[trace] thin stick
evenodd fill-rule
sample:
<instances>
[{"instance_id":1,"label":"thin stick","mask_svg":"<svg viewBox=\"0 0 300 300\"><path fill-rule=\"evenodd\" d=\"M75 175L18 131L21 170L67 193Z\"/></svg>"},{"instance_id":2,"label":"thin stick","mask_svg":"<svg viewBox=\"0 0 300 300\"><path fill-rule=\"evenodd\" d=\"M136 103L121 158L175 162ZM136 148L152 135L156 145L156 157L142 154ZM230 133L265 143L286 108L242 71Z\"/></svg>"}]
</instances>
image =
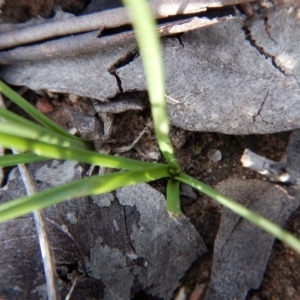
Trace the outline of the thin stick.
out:
<instances>
[{"instance_id":1,"label":"thin stick","mask_svg":"<svg viewBox=\"0 0 300 300\"><path fill-rule=\"evenodd\" d=\"M293 185L300 187L300 174L297 172L289 168L286 164L273 161L259 155L246 148L241 158L241 163L242 161L243 166L251 169L259 173L268 177L273 181Z\"/></svg>"},{"instance_id":2,"label":"thin stick","mask_svg":"<svg viewBox=\"0 0 300 300\"><path fill-rule=\"evenodd\" d=\"M14 31L7 32L0 35L0 49L4 49L35 42L56 37L69 35L108 28L114 28L130 24L130 19L125 8L122 7L100 12L53 22L54 21L49 21L43 24L31 26ZM159 19L174 15L187 14L199 12L204 10L209 7L219 7L229 5L234 5L246 2L250 2L255 0L151 0L151 5L155 18Z\"/></svg>"},{"instance_id":3,"label":"thin stick","mask_svg":"<svg viewBox=\"0 0 300 300\"><path fill-rule=\"evenodd\" d=\"M276 184L276 186L286 193L288 197L293 198L299 195L300 185L300 173L288 167L286 163L280 163L270 160L255 153L246 148L241 158L242 165L263 175L268 177L270 180Z\"/></svg>"},{"instance_id":4,"label":"thin stick","mask_svg":"<svg viewBox=\"0 0 300 300\"><path fill-rule=\"evenodd\" d=\"M69 292L65 298L65 300L70 300L70 298L74 290L77 283L77 281L78 277L77 276L74 280L74 281L71 288Z\"/></svg>"},{"instance_id":5,"label":"thin stick","mask_svg":"<svg viewBox=\"0 0 300 300\"><path fill-rule=\"evenodd\" d=\"M48 299L55 300L60 298L58 291L57 278L55 264L55 259L51 247L48 236L47 230L44 213L41 209L37 211L33 211L34 218L42 257L45 274L46 279L47 293ZM27 168L24 164L19 164L18 167L25 186L28 195L34 195L37 191L34 181L31 174ZM14 155L20 152L13 150Z\"/></svg>"},{"instance_id":6,"label":"thin stick","mask_svg":"<svg viewBox=\"0 0 300 300\"><path fill-rule=\"evenodd\" d=\"M0 65L11 64L27 61L35 61L56 58L60 58L80 55L114 47L130 43L135 41L134 31L128 31L98 38L98 31L89 32L81 34L69 36L30 46L24 46L5 51L0 51ZM211 19L203 18L203 19L194 17L172 22L158 26L158 31L161 36L172 35L188 31L194 29L224 21L231 17L227 17Z\"/></svg>"},{"instance_id":7,"label":"thin stick","mask_svg":"<svg viewBox=\"0 0 300 300\"><path fill-rule=\"evenodd\" d=\"M55 260L52 251L47 232L44 213L41 209L40 211L34 211L33 215L35 222L42 257L45 274L46 279L47 295L49 300L56 300L60 299L58 291L57 279L55 265ZM37 190L36 186L31 174L27 168L24 164L19 164L18 167L28 195L36 194ZM0 106L4 108L4 102L2 97L0 93ZM13 154L19 154L19 151L13 150Z\"/></svg>"}]
</instances>

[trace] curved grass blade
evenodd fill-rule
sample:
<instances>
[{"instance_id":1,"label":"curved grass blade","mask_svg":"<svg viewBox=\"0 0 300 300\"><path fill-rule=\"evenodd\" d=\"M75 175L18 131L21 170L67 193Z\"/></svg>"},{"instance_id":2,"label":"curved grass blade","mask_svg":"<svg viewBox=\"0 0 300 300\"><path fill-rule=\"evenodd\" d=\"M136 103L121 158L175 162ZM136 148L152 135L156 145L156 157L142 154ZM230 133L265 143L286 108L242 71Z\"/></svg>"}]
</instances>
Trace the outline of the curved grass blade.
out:
<instances>
[{"instance_id":1,"label":"curved grass blade","mask_svg":"<svg viewBox=\"0 0 300 300\"><path fill-rule=\"evenodd\" d=\"M41 156L39 156L33 153L23 153L21 154L12 154L0 156L0 167L5 167L14 166L18 164L24 164L48 160L49 158Z\"/></svg>"},{"instance_id":2,"label":"curved grass blade","mask_svg":"<svg viewBox=\"0 0 300 300\"><path fill-rule=\"evenodd\" d=\"M178 216L181 212L180 195L179 192L180 182L178 181L173 179L169 179L167 184L166 197L166 204L168 212L170 213L173 218L177 218Z\"/></svg>"},{"instance_id":3,"label":"curved grass blade","mask_svg":"<svg viewBox=\"0 0 300 300\"><path fill-rule=\"evenodd\" d=\"M144 0L123 0L129 10L136 36L138 42L146 76L147 83L155 132L159 147L163 155L169 164L176 170L181 170L174 155L174 150L169 135L170 128L165 95L165 82L164 78L162 54L159 37L157 32L155 23L149 3Z\"/></svg>"},{"instance_id":4,"label":"curved grass blade","mask_svg":"<svg viewBox=\"0 0 300 300\"><path fill-rule=\"evenodd\" d=\"M16 149L23 152L29 151L41 156L58 159L75 160L84 163L100 166L111 168L123 169L128 170L142 170L142 169L160 165L161 166L165 166L165 164L161 164L141 161L119 157L116 157L112 155L102 154L92 151L70 147L63 147L32 140L27 138L18 137L0 133L0 145L4 146L5 148Z\"/></svg>"},{"instance_id":5,"label":"curved grass blade","mask_svg":"<svg viewBox=\"0 0 300 300\"><path fill-rule=\"evenodd\" d=\"M55 132L59 133L74 140L80 140L79 138L74 136L66 131L58 125L45 116L29 103L22 97L2 81L0 79L0 92L20 107L32 117L36 120L41 124Z\"/></svg>"},{"instance_id":6,"label":"curved grass blade","mask_svg":"<svg viewBox=\"0 0 300 300\"><path fill-rule=\"evenodd\" d=\"M0 109L0 132L7 134L24 137L49 143L63 146L67 147L71 146L86 149L92 149L92 144L89 142L81 140L75 140L55 132L47 128L42 127L19 116L15 114L4 109Z\"/></svg>"},{"instance_id":7,"label":"curved grass blade","mask_svg":"<svg viewBox=\"0 0 300 300\"><path fill-rule=\"evenodd\" d=\"M26 119L25 118L18 115L10 111L5 108L0 108L0 115L1 119L3 119L7 121L14 121L18 123L19 124L26 126L30 126L33 124L36 126L42 127L41 126L34 123L33 122Z\"/></svg>"},{"instance_id":8,"label":"curved grass blade","mask_svg":"<svg viewBox=\"0 0 300 300\"><path fill-rule=\"evenodd\" d=\"M23 197L0 205L0 222L21 216L31 212L37 210L68 200L75 198L105 193L118 189L118 188L142 182L146 182L170 176L169 166L165 165L166 166L157 166L140 171L130 171L118 173L108 174L100 176L94 176L74 181L63 186L53 188L28 197Z\"/></svg>"},{"instance_id":9,"label":"curved grass blade","mask_svg":"<svg viewBox=\"0 0 300 300\"><path fill-rule=\"evenodd\" d=\"M266 219L260 215L250 210L244 206L238 203L209 186L184 173L180 173L176 179L180 181L190 185L196 189L207 195L219 203L228 208L238 215L244 218L272 235L287 245L299 254L300 254L300 240L295 237L290 233L286 231L279 226Z\"/></svg>"}]
</instances>

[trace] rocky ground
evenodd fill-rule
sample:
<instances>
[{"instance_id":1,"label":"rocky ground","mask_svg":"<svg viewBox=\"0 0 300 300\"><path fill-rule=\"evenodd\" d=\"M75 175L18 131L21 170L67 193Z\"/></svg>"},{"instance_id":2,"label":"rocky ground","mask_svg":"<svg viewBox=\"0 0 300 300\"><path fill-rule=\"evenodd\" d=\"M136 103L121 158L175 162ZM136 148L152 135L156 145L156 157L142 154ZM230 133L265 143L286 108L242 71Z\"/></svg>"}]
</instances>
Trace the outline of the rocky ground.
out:
<instances>
[{"instance_id":1,"label":"rocky ground","mask_svg":"<svg viewBox=\"0 0 300 300\"><path fill-rule=\"evenodd\" d=\"M273 184L267 185L266 178L241 166L240 159L245 147L259 154L275 161L280 161L285 155L292 129L299 128L298 110L297 101L299 93L295 78L300 75L295 73L299 64L295 63L296 56L291 50L288 62L283 59L278 45L282 42L277 33L289 34L282 30L276 29L279 23L267 23L276 20L276 13L272 13L260 21L261 16L258 10L258 22L251 25L238 18L214 29L203 29L205 34L196 34L192 33L163 40L167 79L172 121L171 138L174 145L177 159L185 172L210 185L224 188L224 183L242 179L246 188L250 186L249 199L251 195L251 183L254 195L258 186L274 189ZM105 63L105 71L99 69L100 78L107 70L107 65L116 67L113 74L105 75L113 84L102 88L100 84L84 91L86 97L75 96L73 92L79 87L70 80L67 92L60 87L60 76L72 75L73 69L65 68L61 74L59 60L50 67L45 64L15 66L2 68L3 76L13 83L20 85L38 86L43 89L47 86L63 93L50 93L43 91L32 91L26 88L16 88L27 99L41 111L68 130L75 128L86 138L93 139L103 134L103 127L108 126L94 111L93 103L88 96L92 94L109 98L117 103L130 98L139 99L133 103L139 109L129 109L127 105L124 111L117 105L119 112L109 119L112 123L107 140L107 145L112 153L126 157L150 161L163 161L158 150L151 124L150 111L141 71L141 65L134 46L129 45L115 53ZM204 291L212 282L215 243L219 243L218 236L222 231L226 214L214 201L182 184L181 189L182 208L185 215L194 226L206 245L208 251L197 259L179 280L173 298L177 299L177 293L183 292L189 295L194 291L190 299L204 299ZM254 289L246 290L244 299L300 299L300 256L276 240L270 256L263 261L267 264L265 273L262 265L263 281ZM55 5L60 4L64 10L78 13L88 4L83 1L20 1L16 10L14 0L2 6L2 22L16 22L25 21L39 14L45 17L51 16ZM64 288L71 285L70 275L72 271L87 273L81 288L87 287L92 290L91 284L99 284L96 274L88 287L88 271L83 271L78 267L68 265L69 271L63 271L60 265L60 278L65 284ZM300 211L295 204L295 208L284 226L288 230L300 238ZM121 154L117 153L119 148L130 145L148 125L148 129L136 145ZM195 69L193 60L178 59L174 64L174 56L183 57L187 54L188 59L198 57L200 52L204 53ZM259 30L263 23L269 38L268 43L261 42ZM157 190L164 194L166 182L162 180L150 184ZM38 67L41 71L48 67L51 68L48 83L39 74ZM134 299L158 299L142 292L137 292ZM251 276L252 268L244 268L242 277ZM217 38L202 39L198 46L195 41L206 34ZM227 42L219 43L227 32L232 32ZM249 56L240 53L239 44L250 52ZM221 157L215 160L210 152L219 150ZM234 64L228 49L233 49L235 59L239 65ZM124 51L126 59L121 62L117 59ZM295 15L292 9L285 11L285 15ZM221 43L223 52L214 52ZM258 202L264 203L264 197L260 196ZM292 44L291 49L298 51L298 47ZM206 43L209 51L201 48ZM256 245L258 254L263 249ZM201 105L205 108L194 113ZM8 107L19 113L15 106ZM269 197L266 205L272 205ZM184 101L182 106L175 101ZM82 65L87 65L86 61L82 61ZM93 75L94 69L87 75ZM287 198L283 201L294 201ZM106 281L108 286L113 283ZM217 79L216 74L222 74ZM280 133L267 134L276 131ZM273 45L276 41L278 48ZM180 72L185 74L183 79ZM268 247L272 247L272 240ZM91 61L96 61L94 56ZM184 82L188 77L188 83ZM202 89L202 85L208 86Z\"/></svg>"}]
</instances>

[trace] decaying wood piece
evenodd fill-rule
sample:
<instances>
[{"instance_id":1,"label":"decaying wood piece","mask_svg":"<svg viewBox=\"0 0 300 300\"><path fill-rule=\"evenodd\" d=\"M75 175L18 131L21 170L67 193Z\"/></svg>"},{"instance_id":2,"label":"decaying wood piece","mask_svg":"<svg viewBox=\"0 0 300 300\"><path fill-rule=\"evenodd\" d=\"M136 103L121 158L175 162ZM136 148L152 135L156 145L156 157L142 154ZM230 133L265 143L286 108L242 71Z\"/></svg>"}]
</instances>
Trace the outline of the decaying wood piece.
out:
<instances>
[{"instance_id":1,"label":"decaying wood piece","mask_svg":"<svg viewBox=\"0 0 300 300\"><path fill-rule=\"evenodd\" d=\"M167 87L167 98L177 100L178 104L170 103L169 107L171 124L187 130L222 132L228 134L272 133L300 128L299 107L300 75L298 62L300 50L298 41L300 37L300 24L297 10L278 7L267 11L255 18L251 24L245 24L244 16L238 16L213 25L190 30L180 36L180 39L170 37L162 39L162 44ZM57 58L40 61L23 62L0 66L0 76L10 84L27 86L33 90L44 89L59 92L65 92L106 101L121 92L146 91L147 87L140 57L133 55L137 50L135 43L118 43L113 36L114 44L104 46L96 51L84 54L79 54L65 58ZM25 47L11 51L19 51L27 59L35 49L28 47L25 56ZM46 57L40 50L48 43L40 45L35 54ZM109 71L113 66L115 71L114 77ZM0 55L5 55L6 51L2 51Z\"/></svg>"},{"instance_id":2,"label":"decaying wood piece","mask_svg":"<svg viewBox=\"0 0 300 300\"><path fill-rule=\"evenodd\" d=\"M248 149L246 149L241 157L241 161L244 167L246 167L258 172L263 175L267 176L270 180L276 183L287 191L289 196L295 196L296 190L300 189L300 173L299 173L288 167L286 163L280 163L270 160L255 153Z\"/></svg>"},{"instance_id":3,"label":"decaying wood piece","mask_svg":"<svg viewBox=\"0 0 300 300\"><path fill-rule=\"evenodd\" d=\"M58 273L60 277L60 290L62 297L67 296L77 277L77 283L72 294L73 299L103 299L107 300L124 299L131 299L140 291L164 299L170 299L180 280L192 263L196 259L206 251L206 247L195 229L183 215L176 221L169 217L165 207L165 199L163 195L146 184L140 184L135 186L123 188L116 193L112 193L67 201L59 205L49 207L45 211L50 238L56 258ZM32 219L29 215L18 219L10 221L8 226L4 223L0 223L0 241L4 246L0 248L0 253L3 258L0 262L0 297L7 299L42 299L45 287L42 280L42 266L36 258L37 254L36 240L32 236ZM73 162L66 162L50 161L46 163L39 163L29 167L38 182L38 187L43 189L51 187L64 177L69 176L67 180L74 177L74 172L78 165ZM15 169L9 178L8 184L5 189L0 190L2 196L1 201L8 201L18 193L23 193L21 180ZM20 258L19 251L23 252Z\"/></svg>"},{"instance_id":4,"label":"decaying wood piece","mask_svg":"<svg viewBox=\"0 0 300 300\"><path fill-rule=\"evenodd\" d=\"M246 148L241 159L242 165L255 171L270 178L272 181L276 181L296 184L298 178L292 178L293 176L289 174L289 172L285 164L276 162L268 159L255 153ZM300 180L300 173L299 178Z\"/></svg>"},{"instance_id":5,"label":"decaying wood piece","mask_svg":"<svg viewBox=\"0 0 300 300\"><path fill-rule=\"evenodd\" d=\"M212 273L210 282L205 296L205 300L243 299L248 299L247 295L251 289L258 289L262 282L267 265L272 249L275 238L232 212L228 208L221 207L221 220L218 233L215 240ZM284 225L292 213L299 207L300 201L299 193L296 193L293 199L288 198L286 193L268 181L256 180L228 179L219 183L216 188L228 196L258 213L280 226ZM281 166L284 165L286 170L293 170L293 175L300 171L300 132L296 131L292 133L286 153L286 163L275 163L247 150L242 159L245 164L249 166L251 161L253 169L270 173L273 179L285 179L279 175Z\"/></svg>"},{"instance_id":6,"label":"decaying wood piece","mask_svg":"<svg viewBox=\"0 0 300 300\"><path fill-rule=\"evenodd\" d=\"M299 99L300 83L299 60L300 49L298 41L300 33L299 10L278 7L265 11L263 15L258 15L249 27L242 16L213 25L182 33L179 44L173 39L163 39L163 52L168 96L182 103L169 106L171 123L186 130L219 132L230 134L272 133L300 128L300 118L297 112L300 106ZM146 90L147 86L142 71L141 59L139 58L117 70L117 74L122 82L123 91L138 90Z\"/></svg>"},{"instance_id":7,"label":"decaying wood piece","mask_svg":"<svg viewBox=\"0 0 300 300\"><path fill-rule=\"evenodd\" d=\"M50 21L43 24L33 26L6 33L0 34L0 49L9 48L25 44L36 42L47 39L90 31L99 31L110 28L115 28L130 24L130 19L126 9L122 7L105 11L62 20L54 22L50 20ZM255 1L253 0L184 0L152 0L151 4L154 16L158 19L164 18L175 15L196 13L204 10L210 7L220 7L226 5L235 5L241 3Z\"/></svg>"},{"instance_id":8,"label":"decaying wood piece","mask_svg":"<svg viewBox=\"0 0 300 300\"><path fill-rule=\"evenodd\" d=\"M238 16L215 24L188 31L180 36L180 40L174 37L162 39L162 44L167 87L167 98L178 100L180 104L169 103L170 119L172 124L186 130L222 132L228 134L245 134L258 133L263 134L291 130L300 128L299 108L300 74L297 60L299 56L300 23L297 15L299 11L280 7L266 11L266 15L259 16L245 29L245 18ZM27 86L33 90L44 89L59 92L65 92L106 101L121 92L146 91L147 87L140 57L133 55L137 50L135 43L119 43L112 37L116 44L108 45L91 53L75 55L65 58L57 58L34 62L23 62L0 66L0 76L10 84ZM34 48L28 47L26 56L34 52ZM115 77L108 71L114 67ZM40 51L36 51L37 55L44 56ZM11 51L19 51L22 56L21 48ZM7 52L2 51L0 57ZM118 77L119 85L115 82ZM268 17L266 22L264 16Z\"/></svg>"},{"instance_id":9,"label":"decaying wood piece","mask_svg":"<svg viewBox=\"0 0 300 300\"><path fill-rule=\"evenodd\" d=\"M258 289L264 276L265 268L271 251L274 238L260 229L224 207L220 207L221 217L219 228L214 244L213 260L210 280L204 300L226 300L237 299L242 300L246 299L249 289ZM276 191L275 195L273 208L268 210L266 206L270 204L272 193L268 201L262 201L270 185L267 181L228 179L217 184L215 188L227 196L250 209L267 217L273 216L278 217L278 213L276 212L285 198L283 194L274 187ZM265 214L266 210L268 214Z\"/></svg>"},{"instance_id":10,"label":"decaying wood piece","mask_svg":"<svg viewBox=\"0 0 300 300\"><path fill-rule=\"evenodd\" d=\"M125 44L126 45L135 43L135 36L133 31L129 30L118 34L101 37L98 37L99 31L90 32L77 35L73 35L35 45L18 47L14 49L5 51L0 51L0 65L13 64L25 61L37 61L54 58L73 57L83 54L90 53L111 47L117 47ZM195 17L171 22L158 26L158 31L162 37L163 36L181 33L197 28L211 25L230 18L231 17L215 18L216 19L200 18Z\"/></svg>"}]
</instances>

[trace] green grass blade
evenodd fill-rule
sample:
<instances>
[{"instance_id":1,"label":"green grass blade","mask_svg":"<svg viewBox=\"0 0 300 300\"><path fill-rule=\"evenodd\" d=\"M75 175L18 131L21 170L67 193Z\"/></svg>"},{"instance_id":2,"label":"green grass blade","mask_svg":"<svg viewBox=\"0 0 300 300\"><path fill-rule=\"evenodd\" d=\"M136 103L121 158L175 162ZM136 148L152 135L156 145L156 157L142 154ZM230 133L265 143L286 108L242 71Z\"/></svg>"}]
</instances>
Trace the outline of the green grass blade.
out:
<instances>
[{"instance_id":1,"label":"green grass blade","mask_svg":"<svg viewBox=\"0 0 300 300\"><path fill-rule=\"evenodd\" d=\"M0 92L20 107L41 124L55 132L59 133L74 140L80 140L79 138L74 136L66 131L55 123L45 116L29 103L22 97L2 81L0 79Z\"/></svg>"},{"instance_id":2,"label":"green grass blade","mask_svg":"<svg viewBox=\"0 0 300 300\"><path fill-rule=\"evenodd\" d=\"M14 166L18 164L23 164L37 162L47 160L50 158L43 157L32 153L23 153L21 154L12 154L8 155L0 156L0 167L5 167Z\"/></svg>"},{"instance_id":3,"label":"green grass blade","mask_svg":"<svg viewBox=\"0 0 300 300\"><path fill-rule=\"evenodd\" d=\"M55 132L47 128L42 127L19 116L15 114L4 109L0 108L0 132L2 133L14 135L28 138L41 141L48 143L55 144L67 147L69 146L81 148L86 149L92 149L92 144L89 142L81 140L75 140Z\"/></svg>"},{"instance_id":4,"label":"green grass blade","mask_svg":"<svg viewBox=\"0 0 300 300\"><path fill-rule=\"evenodd\" d=\"M42 127L41 126L34 123L26 119L25 118L18 115L4 108L0 108L0 115L1 119L3 119L7 121L13 121L19 124L26 126L30 126L33 124L36 126Z\"/></svg>"},{"instance_id":5,"label":"green grass blade","mask_svg":"<svg viewBox=\"0 0 300 300\"><path fill-rule=\"evenodd\" d=\"M0 205L0 221L4 221L24 215L33 211L34 210L38 210L70 199L109 192L125 186L131 185L142 182L146 182L170 176L169 168L166 164L165 166L157 166L140 171L131 171L90 177L74 181L63 186L57 187L44 191L38 193L34 195L17 199Z\"/></svg>"},{"instance_id":6,"label":"green grass blade","mask_svg":"<svg viewBox=\"0 0 300 300\"><path fill-rule=\"evenodd\" d=\"M153 167L154 163L148 162L139 161L105 154L101 154L94 151L87 150L69 147L63 147L56 145L49 144L38 141L33 140L26 138L18 137L7 134L0 133L0 144L6 148L15 149L24 152L29 151L41 156L44 156L50 158L71 160L75 160L83 163L92 164L105 167L129 170L140 170L149 167ZM156 167L157 165L164 166L164 164L155 163Z\"/></svg>"},{"instance_id":7,"label":"green grass blade","mask_svg":"<svg viewBox=\"0 0 300 300\"><path fill-rule=\"evenodd\" d=\"M170 127L165 96L165 86L162 55L159 37L156 28L155 21L153 17L149 3L145 0L122 0L127 6L130 13L137 40L139 45L140 51L144 66L149 94L154 127L159 147L166 160L174 169L179 170L180 168L174 155L174 152L169 135L169 131Z\"/></svg>"},{"instance_id":8,"label":"green grass blade","mask_svg":"<svg viewBox=\"0 0 300 300\"><path fill-rule=\"evenodd\" d=\"M179 191L180 184L179 181L173 179L169 179L168 183L167 183L166 202L167 209L168 211L171 215L172 216L176 218L181 212L180 196Z\"/></svg>"},{"instance_id":9,"label":"green grass blade","mask_svg":"<svg viewBox=\"0 0 300 300\"><path fill-rule=\"evenodd\" d=\"M260 215L250 210L244 206L238 203L209 186L184 173L180 173L180 174L176 179L180 181L190 185L196 189L207 195L218 202L224 206L228 208L238 215L244 218L272 235L287 245L299 254L300 254L300 240L295 237L290 233L286 231L279 226L266 219Z\"/></svg>"}]
</instances>

